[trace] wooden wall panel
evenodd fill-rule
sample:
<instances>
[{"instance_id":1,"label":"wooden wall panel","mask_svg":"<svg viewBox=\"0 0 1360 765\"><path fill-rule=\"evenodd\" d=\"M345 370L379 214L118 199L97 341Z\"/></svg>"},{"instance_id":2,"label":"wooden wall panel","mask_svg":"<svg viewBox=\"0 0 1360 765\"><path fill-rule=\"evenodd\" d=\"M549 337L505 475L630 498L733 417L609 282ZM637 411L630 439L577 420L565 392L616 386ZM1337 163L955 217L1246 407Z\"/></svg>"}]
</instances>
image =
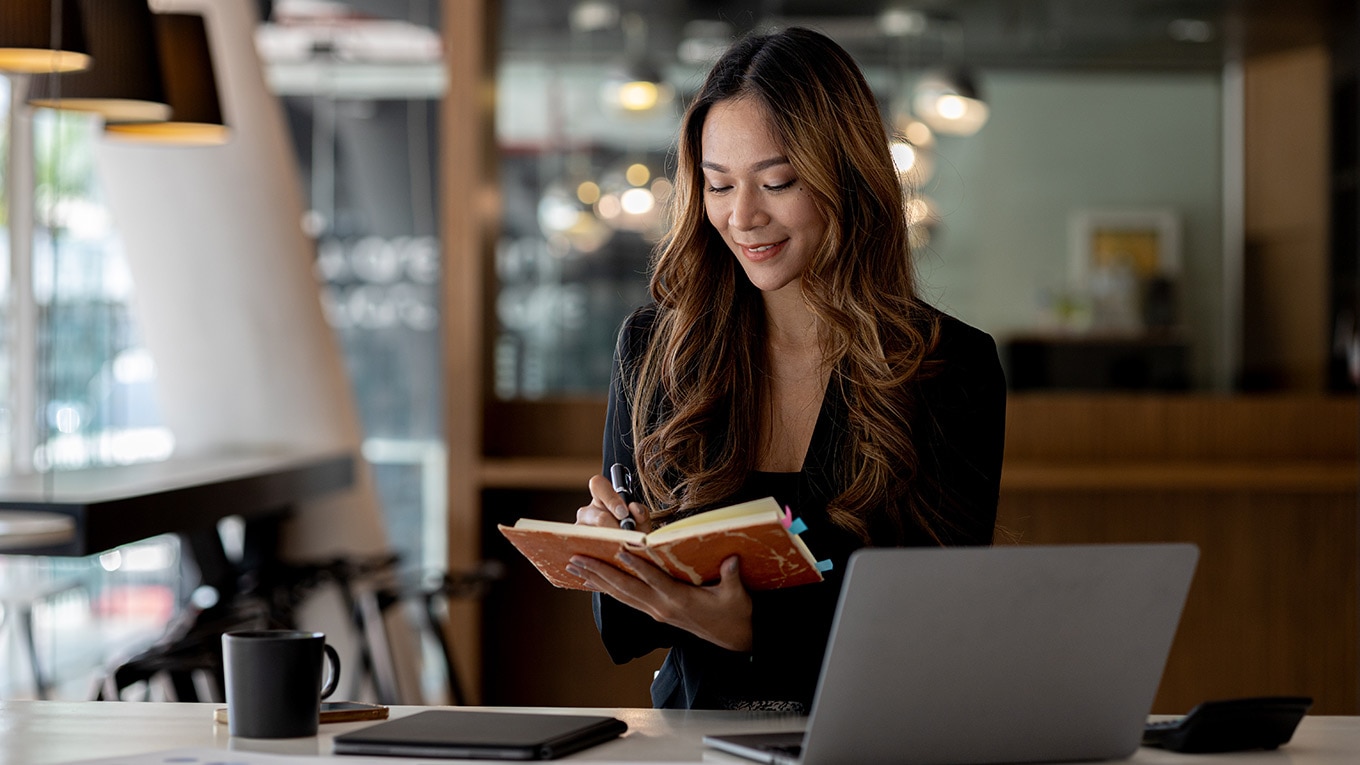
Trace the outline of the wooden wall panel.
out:
<instances>
[{"instance_id":1,"label":"wooden wall panel","mask_svg":"<svg viewBox=\"0 0 1360 765\"><path fill-rule=\"evenodd\" d=\"M1249 58L1244 64L1244 232L1242 357L1244 382L1249 386L1300 392L1325 390L1331 328L1326 295L1330 294L1329 137L1329 55L1324 45Z\"/></svg>"},{"instance_id":2,"label":"wooden wall panel","mask_svg":"<svg viewBox=\"0 0 1360 765\"><path fill-rule=\"evenodd\" d=\"M1024 543L1187 541L1200 545L1202 560L1157 703L1157 712L1178 713L1207 698L1274 693L1300 693L1315 696L1321 713L1352 714L1360 709L1357 610L1360 594L1357 537L1357 401L1352 397L1302 396L1090 396L1027 395L1010 398L999 538Z\"/></svg>"},{"instance_id":3,"label":"wooden wall panel","mask_svg":"<svg viewBox=\"0 0 1360 765\"><path fill-rule=\"evenodd\" d=\"M580 457L592 459L598 462L601 456L606 405L603 399L570 399L563 398L539 401L490 401L486 406L487 427L484 437L484 454L489 457L550 457L557 458Z\"/></svg>"},{"instance_id":4,"label":"wooden wall panel","mask_svg":"<svg viewBox=\"0 0 1360 765\"><path fill-rule=\"evenodd\" d=\"M1204 699L1273 694L1312 695L1316 701L1315 713L1354 715L1357 711L1357 624L1358 560L1355 494L1267 494L1248 492L1148 492L1031 492L1003 494L999 521L1007 538L1018 544L1051 544L1180 541L1196 543L1202 552L1192 589L1153 712L1182 713Z\"/></svg>"},{"instance_id":5,"label":"wooden wall panel","mask_svg":"<svg viewBox=\"0 0 1360 765\"><path fill-rule=\"evenodd\" d=\"M1353 714L1360 710L1360 650L1357 507L1357 402L1351 397L1297 396L1158 396L1025 394L1010 397L999 538L1017 544L1188 541L1201 546L1201 563L1156 704L1156 712L1181 713L1203 699L1271 693L1303 693L1316 697L1318 713ZM551 589L511 550L497 551L495 537L484 537L486 549L512 566L506 586L487 600L485 673L488 700L509 704L642 704L661 653L620 668L609 663L590 619L588 598ZM584 477L598 469L598 441L605 405L594 400L491 406L506 433L488 439L502 454L481 463L486 529L521 516L552 517L573 511L584 496Z\"/></svg>"},{"instance_id":6,"label":"wooden wall panel","mask_svg":"<svg viewBox=\"0 0 1360 765\"><path fill-rule=\"evenodd\" d=\"M1262 395L1250 396L1183 395L1170 396L1027 394L1009 397L1006 442L1006 460L1019 462L1148 461L1223 461L1274 458L1355 460L1357 452L1357 403L1354 397Z\"/></svg>"},{"instance_id":7,"label":"wooden wall panel","mask_svg":"<svg viewBox=\"0 0 1360 765\"><path fill-rule=\"evenodd\" d=\"M1280 457L1352 460L1359 454L1357 424L1360 408L1353 396L1293 395L1149 395L1013 394L1008 398L1006 452L1008 460L1046 462L1153 460L1229 460ZM524 456L599 459L606 404L600 399L557 399L544 401L488 402L485 409L487 428L484 454L489 457Z\"/></svg>"},{"instance_id":8,"label":"wooden wall panel","mask_svg":"<svg viewBox=\"0 0 1360 765\"><path fill-rule=\"evenodd\" d=\"M448 545L450 570L473 569L483 557L477 543L481 526L478 487L476 480L481 459L486 341L486 286L497 195L495 182L492 78L495 34L494 5L490 0L444 0L441 9L448 86L441 104L440 162L439 166L442 282L441 310L445 417L444 434L448 449ZM448 631L461 677L474 704L479 698L481 664L479 610L477 603L460 599L451 603Z\"/></svg>"}]
</instances>

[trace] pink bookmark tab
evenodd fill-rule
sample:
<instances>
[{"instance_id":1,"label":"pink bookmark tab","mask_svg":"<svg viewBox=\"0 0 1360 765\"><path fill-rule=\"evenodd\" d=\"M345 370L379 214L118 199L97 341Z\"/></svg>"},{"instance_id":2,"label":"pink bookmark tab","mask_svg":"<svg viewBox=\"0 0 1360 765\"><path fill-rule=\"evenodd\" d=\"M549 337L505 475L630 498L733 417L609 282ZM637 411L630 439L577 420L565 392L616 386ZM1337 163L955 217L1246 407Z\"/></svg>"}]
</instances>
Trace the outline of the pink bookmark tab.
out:
<instances>
[{"instance_id":1,"label":"pink bookmark tab","mask_svg":"<svg viewBox=\"0 0 1360 765\"><path fill-rule=\"evenodd\" d=\"M787 504L784 508L784 515L782 520L782 524L785 529L789 529L793 522L793 517L791 509Z\"/></svg>"}]
</instances>

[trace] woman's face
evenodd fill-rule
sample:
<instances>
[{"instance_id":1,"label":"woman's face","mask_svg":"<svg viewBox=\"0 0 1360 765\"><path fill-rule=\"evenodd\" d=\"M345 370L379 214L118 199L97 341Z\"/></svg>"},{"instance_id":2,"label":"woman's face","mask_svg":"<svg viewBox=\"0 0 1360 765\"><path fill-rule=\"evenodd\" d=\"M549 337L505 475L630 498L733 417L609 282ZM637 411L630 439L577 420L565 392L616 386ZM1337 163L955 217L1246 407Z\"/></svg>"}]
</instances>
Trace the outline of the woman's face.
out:
<instances>
[{"instance_id":1,"label":"woman's face","mask_svg":"<svg viewBox=\"0 0 1360 765\"><path fill-rule=\"evenodd\" d=\"M770 120L763 106L752 98L736 98L715 103L709 109L701 133L701 166L705 179L705 209L710 222L736 256L748 278L759 289L769 293L791 286L797 290L800 278L825 234L826 222L772 133Z\"/></svg>"}]
</instances>

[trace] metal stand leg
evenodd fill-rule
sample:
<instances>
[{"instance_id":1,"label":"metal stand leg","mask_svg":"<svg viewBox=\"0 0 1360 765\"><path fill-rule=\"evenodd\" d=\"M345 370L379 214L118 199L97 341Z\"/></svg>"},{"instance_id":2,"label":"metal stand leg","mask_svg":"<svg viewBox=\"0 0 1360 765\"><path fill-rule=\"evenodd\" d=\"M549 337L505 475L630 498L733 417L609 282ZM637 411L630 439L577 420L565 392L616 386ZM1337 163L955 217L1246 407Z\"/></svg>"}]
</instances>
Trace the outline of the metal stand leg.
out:
<instances>
[{"instance_id":1,"label":"metal stand leg","mask_svg":"<svg viewBox=\"0 0 1360 765\"><path fill-rule=\"evenodd\" d=\"M387 631L379 591L370 587L362 587L356 595L356 599L364 642L368 649L375 686L381 704L403 704L395 663Z\"/></svg>"},{"instance_id":2,"label":"metal stand leg","mask_svg":"<svg viewBox=\"0 0 1360 765\"><path fill-rule=\"evenodd\" d=\"M424 592L423 597L424 612L426 616L428 629L439 647L453 703L459 706L466 706L466 700L449 641L445 633L441 616L438 612L436 601L440 597L440 592Z\"/></svg>"},{"instance_id":3,"label":"metal stand leg","mask_svg":"<svg viewBox=\"0 0 1360 765\"><path fill-rule=\"evenodd\" d=\"M19 603L12 606L15 611L16 627L30 661L36 696L40 700L48 699L49 684L39 662L33 625L31 604L25 603Z\"/></svg>"}]
</instances>

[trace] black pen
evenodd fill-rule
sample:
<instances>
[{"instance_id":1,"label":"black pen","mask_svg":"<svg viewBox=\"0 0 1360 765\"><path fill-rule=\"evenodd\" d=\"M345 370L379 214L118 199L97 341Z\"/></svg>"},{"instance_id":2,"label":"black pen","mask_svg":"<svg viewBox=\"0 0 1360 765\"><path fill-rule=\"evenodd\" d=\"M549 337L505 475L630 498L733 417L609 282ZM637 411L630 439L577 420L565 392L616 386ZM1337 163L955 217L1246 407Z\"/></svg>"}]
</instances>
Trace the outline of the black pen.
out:
<instances>
[{"instance_id":1,"label":"black pen","mask_svg":"<svg viewBox=\"0 0 1360 765\"><path fill-rule=\"evenodd\" d=\"M633 483L631 473L625 465L616 462L610 469L610 478L614 489L624 501L625 510L633 501ZM628 516L620 521L620 528L627 530L635 530L636 524L630 512Z\"/></svg>"}]
</instances>

